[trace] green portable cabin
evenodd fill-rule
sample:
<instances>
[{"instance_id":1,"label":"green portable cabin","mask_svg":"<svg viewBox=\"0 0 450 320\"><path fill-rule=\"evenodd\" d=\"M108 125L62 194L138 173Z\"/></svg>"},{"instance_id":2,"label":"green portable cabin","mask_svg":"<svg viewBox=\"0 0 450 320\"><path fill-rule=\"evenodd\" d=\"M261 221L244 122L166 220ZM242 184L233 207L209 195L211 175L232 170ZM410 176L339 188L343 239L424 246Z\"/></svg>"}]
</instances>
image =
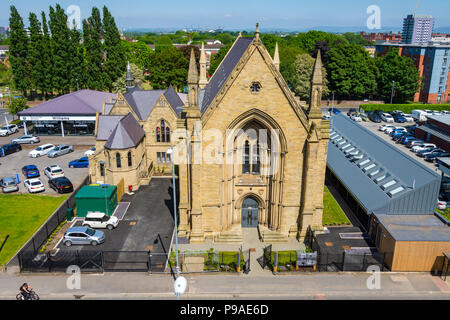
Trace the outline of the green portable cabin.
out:
<instances>
[{"instance_id":1,"label":"green portable cabin","mask_svg":"<svg viewBox=\"0 0 450 320\"><path fill-rule=\"evenodd\" d=\"M77 210L77 217L85 217L89 211L96 211L103 212L110 216L113 214L115 209L117 205L117 187L112 185L104 187L102 186L83 186L78 192L75 197Z\"/></svg>"}]
</instances>

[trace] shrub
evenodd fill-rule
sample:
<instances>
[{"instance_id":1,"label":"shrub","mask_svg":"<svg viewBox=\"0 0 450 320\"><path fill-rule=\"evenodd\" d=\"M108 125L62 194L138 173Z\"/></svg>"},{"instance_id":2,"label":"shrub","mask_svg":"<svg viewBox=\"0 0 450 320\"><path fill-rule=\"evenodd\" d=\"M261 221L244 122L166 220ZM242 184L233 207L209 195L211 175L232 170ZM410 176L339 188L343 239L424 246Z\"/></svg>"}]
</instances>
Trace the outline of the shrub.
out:
<instances>
[{"instance_id":1,"label":"shrub","mask_svg":"<svg viewBox=\"0 0 450 320\"><path fill-rule=\"evenodd\" d=\"M406 114L410 114L413 110L418 109L422 110L424 109L441 111L446 110L450 110L450 104L425 104L415 103L413 104L360 104L360 108L367 112L368 111L382 110L384 112L390 112L396 110L400 110Z\"/></svg>"}]
</instances>

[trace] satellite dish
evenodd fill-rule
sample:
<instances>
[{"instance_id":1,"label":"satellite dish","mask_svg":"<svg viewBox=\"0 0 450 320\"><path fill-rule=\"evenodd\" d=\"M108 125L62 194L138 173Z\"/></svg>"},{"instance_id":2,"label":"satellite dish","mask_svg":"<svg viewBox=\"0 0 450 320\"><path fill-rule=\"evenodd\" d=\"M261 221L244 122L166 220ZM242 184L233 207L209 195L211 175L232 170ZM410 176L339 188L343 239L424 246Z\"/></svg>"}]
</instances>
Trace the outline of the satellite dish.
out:
<instances>
[{"instance_id":1,"label":"satellite dish","mask_svg":"<svg viewBox=\"0 0 450 320\"><path fill-rule=\"evenodd\" d=\"M187 287L187 282L186 278L180 276L180 277L177 278L174 284L174 291L177 296L183 295Z\"/></svg>"}]
</instances>

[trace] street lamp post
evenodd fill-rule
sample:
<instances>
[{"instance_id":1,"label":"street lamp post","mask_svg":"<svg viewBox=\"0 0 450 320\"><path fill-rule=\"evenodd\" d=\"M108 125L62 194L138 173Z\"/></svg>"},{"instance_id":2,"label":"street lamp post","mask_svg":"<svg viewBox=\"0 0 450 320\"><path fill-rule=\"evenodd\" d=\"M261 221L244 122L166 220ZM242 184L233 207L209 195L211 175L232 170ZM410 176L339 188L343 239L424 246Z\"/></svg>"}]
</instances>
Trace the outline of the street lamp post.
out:
<instances>
[{"instance_id":1,"label":"street lamp post","mask_svg":"<svg viewBox=\"0 0 450 320\"><path fill-rule=\"evenodd\" d=\"M176 252L176 263L177 277L179 277L180 273L179 267L178 248L178 242L177 221L177 216L176 199L176 195L175 174L174 165L173 152L174 154L172 145L171 148L165 153L170 154L171 158L172 168L172 173L173 193L173 204L174 216L175 232Z\"/></svg>"},{"instance_id":2,"label":"street lamp post","mask_svg":"<svg viewBox=\"0 0 450 320\"><path fill-rule=\"evenodd\" d=\"M108 208L107 197L106 190L107 186L106 185L106 181L104 181L103 185L105 197L105 207L107 217L108 215ZM100 165L104 167L105 163L104 161L100 161Z\"/></svg>"}]
</instances>

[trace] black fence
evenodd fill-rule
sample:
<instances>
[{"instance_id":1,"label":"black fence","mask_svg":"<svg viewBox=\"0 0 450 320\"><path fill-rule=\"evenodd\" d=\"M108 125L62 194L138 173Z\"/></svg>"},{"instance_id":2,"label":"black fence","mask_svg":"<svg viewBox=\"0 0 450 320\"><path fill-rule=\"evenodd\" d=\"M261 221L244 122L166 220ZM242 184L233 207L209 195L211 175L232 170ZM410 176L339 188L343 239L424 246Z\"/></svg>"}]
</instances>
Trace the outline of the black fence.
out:
<instances>
[{"instance_id":1,"label":"black fence","mask_svg":"<svg viewBox=\"0 0 450 320\"><path fill-rule=\"evenodd\" d=\"M305 240L305 245L310 248L313 252L317 252L317 258L316 271L328 271L332 272L341 271L354 271L367 272L369 267L374 267L382 271L390 271L385 262L392 258L391 253L380 253L375 250L369 253L365 251L349 253L344 250L342 253L331 253L326 250L326 248L321 248L313 231L309 227Z\"/></svg>"},{"instance_id":2,"label":"black fence","mask_svg":"<svg viewBox=\"0 0 450 320\"><path fill-rule=\"evenodd\" d=\"M61 223L66 220L67 216L67 209L75 207L75 196L79 189L83 186L89 183L89 176L87 175L78 188L72 193L68 199L64 201L61 205L48 219L32 237L22 248L17 254L10 262L9 265L18 263L17 259L19 255L30 256L36 256L40 249L47 241L50 236Z\"/></svg>"}]
</instances>

